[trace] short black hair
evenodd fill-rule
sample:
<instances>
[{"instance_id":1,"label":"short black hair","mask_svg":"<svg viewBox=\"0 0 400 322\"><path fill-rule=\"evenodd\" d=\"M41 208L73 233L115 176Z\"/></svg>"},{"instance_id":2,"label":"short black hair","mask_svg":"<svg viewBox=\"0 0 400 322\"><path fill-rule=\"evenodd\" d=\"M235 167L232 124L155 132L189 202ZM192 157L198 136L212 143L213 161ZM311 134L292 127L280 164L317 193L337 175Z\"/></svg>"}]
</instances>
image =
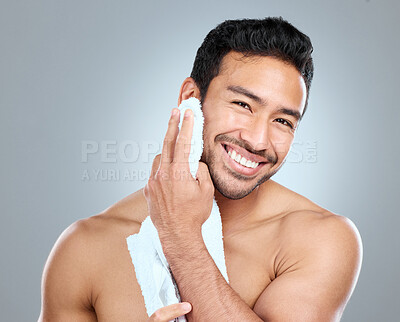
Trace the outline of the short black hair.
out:
<instances>
[{"instance_id":1,"label":"short black hair","mask_svg":"<svg viewBox=\"0 0 400 322\"><path fill-rule=\"evenodd\" d=\"M273 57L293 65L299 72L302 76L305 82L307 92L305 106L303 113L304 114L307 107L310 88L314 70L313 61L311 56L313 49L310 38L281 17L268 17L263 19L252 19L226 20L208 33L197 52L192 71L190 76L193 78L200 90L201 102L205 99L209 85L213 78L217 76L220 71L222 59L231 51L242 53L246 56L268 56Z\"/></svg>"}]
</instances>

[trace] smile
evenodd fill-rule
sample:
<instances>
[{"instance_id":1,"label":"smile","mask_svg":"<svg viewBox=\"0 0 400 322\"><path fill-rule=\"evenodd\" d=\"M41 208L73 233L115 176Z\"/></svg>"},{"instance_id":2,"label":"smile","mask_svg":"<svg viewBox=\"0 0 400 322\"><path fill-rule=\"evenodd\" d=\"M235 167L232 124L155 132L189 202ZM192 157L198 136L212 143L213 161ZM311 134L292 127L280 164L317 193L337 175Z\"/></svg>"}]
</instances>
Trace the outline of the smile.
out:
<instances>
[{"instance_id":1,"label":"smile","mask_svg":"<svg viewBox=\"0 0 400 322\"><path fill-rule=\"evenodd\" d=\"M240 147L232 146L228 143L222 143L221 146L225 153L224 153L227 165L233 170L238 173L248 176L252 176L259 172L260 168L264 165L268 163L265 159L257 155L255 155L244 149Z\"/></svg>"},{"instance_id":2,"label":"smile","mask_svg":"<svg viewBox=\"0 0 400 322\"><path fill-rule=\"evenodd\" d=\"M251 161L242 156L234 150L229 150L228 155L236 162L246 167L255 169L259 164L258 162Z\"/></svg>"}]
</instances>

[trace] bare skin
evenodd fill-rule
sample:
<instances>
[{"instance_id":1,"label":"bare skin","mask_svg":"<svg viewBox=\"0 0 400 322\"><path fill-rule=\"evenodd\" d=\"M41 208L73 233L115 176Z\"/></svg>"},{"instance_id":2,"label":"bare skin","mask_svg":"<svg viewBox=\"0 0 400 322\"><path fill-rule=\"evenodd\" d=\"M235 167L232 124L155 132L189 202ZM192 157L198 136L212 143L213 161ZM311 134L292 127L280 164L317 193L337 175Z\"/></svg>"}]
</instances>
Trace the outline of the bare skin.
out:
<instances>
[{"instance_id":1,"label":"bare skin","mask_svg":"<svg viewBox=\"0 0 400 322\"><path fill-rule=\"evenodd\" d=\"M349 219L332 213L270 179L257 186L262 179L267 179L281 167L292 143L298 120L280 111L280 106L287 106L301 114L305 100L305 87L299 74L293 67L269 57L264 57L252 62L241 60L234 54L227 54L221 74L213 79L203 105L205 120L205 147L203 158L207 164L216 186L215 196L220 207L223 229L225 254L230 285L215 271L202 248L201 241L187 233L194 227L184 228L173 239L163 238L163 246L178 245L185 251L195 251L199 259L204 260L203 267L196 267L195 261L185 264L183 271L177 272L177 284L183 291L183 300L192 303L192 311L186 316L191 320L207 321L218 315L220 320L275 321L338 321L355 286L361 266L362 251L361 240L357 230ZM154 197L139 190L98 215L76 222L63 233L52 250L45 268L42 287L43 297L40 321L148 321L141 290L137 282L125 238L139 231L141 223L148 215L157 216ZM246 170L236 166L226 155L226 145L251 157L270 160L261 164L255 174L248 175ZM194 82L189 77L182 85L179 101L200 94ZM264 105L245 95L226 89L230 85L248 89L269 103ZM169 251L167 256L175 276L174 265L178 265L173 253ZM236 200L228 197L236 197L243 191L253 191L246 196ZM158 321L172 319L158 314ZM203 276L213 276L213 285ZM176 132L172 141L180 142ZM195 271L200 271L199 277L190 274ZM154 170L160 169L156 159ZM175 126L172 118L170 129ZM175 199L171 191L171 203ZM198 287L194 286L197 281L201 281ZM244 104L251 106L251 111Z\"/></svg>"}]
</instances>

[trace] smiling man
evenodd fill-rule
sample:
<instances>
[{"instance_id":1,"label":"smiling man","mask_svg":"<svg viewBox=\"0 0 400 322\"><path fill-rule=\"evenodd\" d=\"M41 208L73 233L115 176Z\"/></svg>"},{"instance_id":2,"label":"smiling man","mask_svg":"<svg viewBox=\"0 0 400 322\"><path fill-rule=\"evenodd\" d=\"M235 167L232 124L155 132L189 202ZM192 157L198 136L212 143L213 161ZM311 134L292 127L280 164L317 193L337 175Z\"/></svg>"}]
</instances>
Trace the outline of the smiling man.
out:
<instances>
[{"instance_id":1,"label":"smiling man","mask_svg":"<svg viewBox=\"0 0 400 322\"><path fill-rule=\"evenodd\" d=\"M132 194L98 215L76 222L62 234L51 252L44 271L41 321L148 321L145 306L124 238L139 231L142 222L149 214L157 228L164 251L180 291L182 300L191 304L188 310L181 303L161 309L151 317L150 321L167 321L186 313L189 321L338 321L354 289L361 266L362 251L361 240L356 228L350 220L329 211L270 179L282 166L287 156L299 123L306 109L313 72L310 39L281 18L267 18L262 20L236 20L226 21L210 32L198 51L191 76L185 79L180 90L178 103L190 97L201 99L205 121L204 130L204 150L196 181L191 177L173 176L188 169L187 157L193 122L191 112L185 115L181 131L178 130L179 110L172 110L162 154L155 159L151 176L145 189ZM226 283L206 249L201 234L201 226L209 216L213 195L219 205L223 227L225 257L230 284Z\"/></svg>"}]
</instances>

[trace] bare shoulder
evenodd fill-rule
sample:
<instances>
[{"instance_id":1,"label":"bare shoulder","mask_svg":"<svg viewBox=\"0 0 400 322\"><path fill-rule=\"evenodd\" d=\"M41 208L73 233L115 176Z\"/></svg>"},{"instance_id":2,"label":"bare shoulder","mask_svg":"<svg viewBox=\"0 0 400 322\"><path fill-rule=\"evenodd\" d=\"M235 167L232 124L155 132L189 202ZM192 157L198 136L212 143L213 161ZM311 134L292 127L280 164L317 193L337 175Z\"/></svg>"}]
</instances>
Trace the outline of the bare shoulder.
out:
<instances>
[{"instance_id":1,"label":"bare shoulder","mask_svg":"<svg viewBox=\"0 0 400 322\"><path fill-rule=\"evenodd\" d=\"M46 321L59 320L69 317L77 321L96 321L96 317L93 305L93 299L91 296L94 283L95 270L97 258L93 254L93 245L95 245L96 240L93 227L90 223L93 219L84 219L74 223L65 230L60 236L56 242L46 262L43 274L42 283L42 306L39 321Z\"/></svg>"},{"instance_id":2,"label":"bare shoulder","mask_svg":"<svg viewBox=\"0 0 400 322\"><path fill-rule=\"evenodd\" d=\"M79 220L71 225L61 234L54 247L52 254L61 252L65 255L71 252L71 255L86 255L91 253L105 243L108 243L114 236L122 237L126 237L132 234L137 233L140 229L141 223L147 215L147 208L143 201L142 191L140 190L125 198L98 214L84 219Z\"/></svg>"},{"instance_id":3,"label":"bare shoulder","mask_svg":"<svg viewBox=\"0 0 400 322\"><path fill-rule=\"evenodd\" d=\"M274 261L274 272L275 278L265 290L256 303L255 310L261 316L268 320L324 321L339 321L345 307L355 287L360 272L362 259L362 242L358 229L352 221L345 217L331 212L319 206L307 199L297 194L286 191L287 200L292 204L291 209L279 219L279 244Z\"/></svg>"},{"instance_id":4,"label":"bare shoulder","mask_svg":"<svg viewBox=\"0 0 400 322\"><path fill-rule=\"evenodd\" d=\"M303 270L312 270L312 265L315 268L327 265L332 269L342 272L348 286L349 293L351 293L356 283L361 267L363 252L362 240L359 232L356 226L349 218L332 212L318 205L307 198L274 182L275 187L280 195L284 196L282 201L290 205L285 213L280 219L279 229L280 243L280 248L277 254L275 272L277 276L296 269Z\"/></svg>"},{"instance_id":5,"label":"bare shoulder","mask_svg":"<svg viewBox=\"0 0 400 322\"><path fill-rule=\"evenodd\" d=\"M308 241L315 239L322 238L326 241L330 241L340 243L354 241L348 244L349 246L361 249L362 243L359 231L353 222L349 218L332 212L318 205L307 198L289 189L274 182L273 185L276 192L281 198L280 203L288 205L282 212L280 227L284 236L288 243L293 242L299 243L301 240Z\"/></svg>"},{"instance_id":6,"label":"bare shoulder","mask_svg":"<svg viewBox=\"0 0 400 322\"><path fill-rule=\"evenodd\" d=\"M125 238L132 234L136 233L140 230L141 220L146 214L142 199L142 192L138 191L124 199L97 215L77 221L68 227L60 236L56 242L49 256L44 269L42 284L42 307L41 316L43 320L61 318L64 311L72 318L75 312L75 320L80 322L80 316L85 320L90 320L90 316L95 317L94 308L98 295L99 281L105 267L109 267L112 257L122 257L121 254L126 248Z\"/></svg>"},{"instance_id":7,"label":"bare shoulder","mask_svg":"<svg viewBox=\"0 0 400 322\"><path fill-rule=\"evenodd\" d=\"M282 231L283 241L289 248L299 250L300 248L304 251L322 251L328 254L334 254L334 252L340 252L344 254L356 265L360 264L362 257L362 240L359 231L353 222L348 218L323 209L319 210L312 209L303 209L289 213L283 218L281 227Z\"/></svg>"},{"instance_id":8,"label":"bare shoulder","mask_svg":"<svg viewBox=\"0 0 400 322\"><path fill-rule=\"evenodd\" d=\"M292 206L282 218L281 222L282 236L286 236L283 241L292 248L297 248L294 246L311 248L319 246L328 253L333 248L339 249L350 254L354 255L353 259L356 261L362 257L362 242L360 234L355 224L349 218L332 212L320 206L303 196L286 188L282 187L285 191L288 201Z\"/></svg>"},{"instance_id":9,"label":"bare shoulder","mask_svg":"<svg viewBox=\"0 0 400 322\"><path fill-rule=\"evenodd\" d=\"M58 268L64 270L68 269L72 272L74 266L80 266L79 270L83 269L86 270L94 269L94 262L100 260L99 252L103 253L107 251L107 246L116 239L123 241L128 236L139 232L141 223L147 215L147 209L143 202L142 191L140 190L123 199L99 214L83 219L77 221L68 227L60 236L56 242L51 252L46 266L58 266L58 264L63 264ZM84 262L92 263L92 265L84 265ZM86 272L91 274L94 272Z\"/></svg>"},{"instance_id":10,"label":"bare shoulder","mask_svg":"<svg viewBox=\"0 0 400 322\"><path fill-rule=\"evenodd\" d=\"M296 193L292 192L296 196L292 197L294 206L282 219L282 227L287 233L289 243L290 242L302 240L310 242L311 240L323 242L331 242L338 245L343 244L360 251L362 247L362 243L360 234L356 226L349 218L332 212L316 204L310 200Z\"/></svg>"},{"instance_id":11,"label":"bare shoulder","mask_svg":"<svg viewBox=\"0 0 400 322\"><path fill-rule=\"evenodd\" d=\"M99 215L103 218L118 220L122 222L131 222L142 223L148 215L147 203L143 194L143 189L141 189L131 194L116 203L108 208Z\"/></svg>"}]
</instances>

